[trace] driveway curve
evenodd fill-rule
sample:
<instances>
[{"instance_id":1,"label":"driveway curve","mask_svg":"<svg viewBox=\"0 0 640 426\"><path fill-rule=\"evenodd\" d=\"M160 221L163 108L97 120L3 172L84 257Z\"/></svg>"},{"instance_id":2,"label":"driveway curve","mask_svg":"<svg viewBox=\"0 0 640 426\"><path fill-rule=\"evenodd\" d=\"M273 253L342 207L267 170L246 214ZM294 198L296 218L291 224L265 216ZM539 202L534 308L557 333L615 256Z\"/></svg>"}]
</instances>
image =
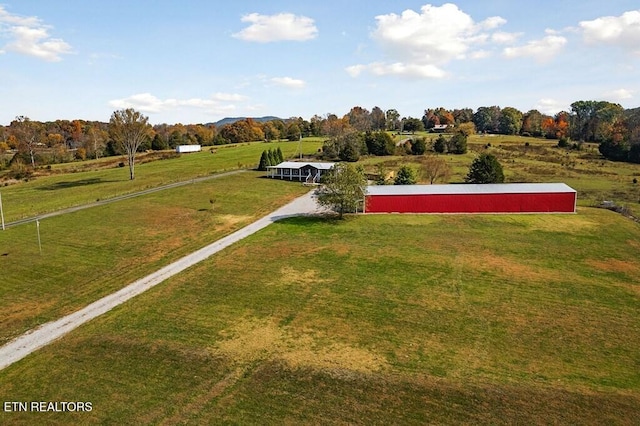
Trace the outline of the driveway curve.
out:
<instances>
[{"instance_id":1,"label":"driveway curve","mask_svg":"<svg viewBox=\"0 0 640 426\"><path fill-rule=\"evenodd\" d=\"M118 291L100 299L80 310L54 321L47 323L27 332L6 344L0 348L0 370L16 362L37 350L60 338L81 325L107 312L117 306L157 285L167 279L200 262L238 241L264 228L278 220L290 217L321 214L327 211L317 205L313 190L304 195L264 217L231 234L168 265L153 273L130 284Z\"/></svg>"}]
</instances>

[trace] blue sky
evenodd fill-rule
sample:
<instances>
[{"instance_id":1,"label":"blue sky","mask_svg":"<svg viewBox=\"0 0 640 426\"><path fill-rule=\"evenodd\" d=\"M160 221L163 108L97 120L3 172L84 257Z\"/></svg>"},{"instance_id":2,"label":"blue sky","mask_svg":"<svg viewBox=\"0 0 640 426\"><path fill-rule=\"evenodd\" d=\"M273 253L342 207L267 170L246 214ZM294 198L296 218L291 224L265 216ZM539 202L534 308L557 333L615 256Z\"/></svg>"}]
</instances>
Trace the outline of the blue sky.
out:
<instances>
[{"instance_id":1,"label":"blue sky","mask_svg":"<svg viewBox=\"0 0 640 426\"><path fill-rule=\"evenodd\" d=\"M630 108L640 106L640 5L637 0L563 1L462 0L450 3L417 1L353 0L296 1L114 0L8 0L0 5L0 124L7 124L19 114L35 120L79 119L107 121L113 111L131 106L149 116L151 123L206 123L228 116L310 116L331 113L343 116L352 106L394 108L403 116L421 117L425 108L456 108L498 105L555 114L577 100L609 100Z\"/></svg>"}]
</instances>

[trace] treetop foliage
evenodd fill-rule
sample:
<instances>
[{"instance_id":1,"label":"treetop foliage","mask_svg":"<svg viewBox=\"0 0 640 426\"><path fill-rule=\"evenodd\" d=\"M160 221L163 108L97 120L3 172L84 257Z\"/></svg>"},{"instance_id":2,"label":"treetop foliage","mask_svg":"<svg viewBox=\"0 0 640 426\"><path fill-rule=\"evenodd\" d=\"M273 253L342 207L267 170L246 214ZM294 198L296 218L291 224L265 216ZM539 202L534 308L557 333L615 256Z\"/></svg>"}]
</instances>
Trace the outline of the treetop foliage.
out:
<instances>
[{"instance_id":1,"label":"treetop foliage","mask_svg":"<svg viewBox=\"0 0 640 426\"><path fill-rule=\"evenodd\" d=\"M318 190L318 201L320 205L326 206L332 209L338 213L341 219L344 213L355 212L360 204L364 202L364 197L366 193L366 178L362 170L349 163L338 163L332 168L330 172L323 177L323 184Z\"/></svg>"}]
</instances>

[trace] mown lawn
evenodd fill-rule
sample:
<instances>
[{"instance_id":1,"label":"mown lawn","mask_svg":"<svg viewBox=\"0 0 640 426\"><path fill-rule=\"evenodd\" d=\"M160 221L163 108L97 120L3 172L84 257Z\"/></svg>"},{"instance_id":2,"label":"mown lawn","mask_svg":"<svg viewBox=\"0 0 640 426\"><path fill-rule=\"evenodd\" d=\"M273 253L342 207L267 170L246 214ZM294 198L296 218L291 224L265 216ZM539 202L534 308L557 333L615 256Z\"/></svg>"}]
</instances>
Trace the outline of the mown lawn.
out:
<instances>
[{"instance_id":1,"label":"mown lawn","mask_svg":"<svg viewBox=\"0 0 640 426\"><path fill-rule=\"evenodd\" d=\"M0 231L0 344L33 327L77 310L197 249L213 242L261 217L307 191L302 185L264 178L262 172L245 172L168 190L39 221L43 254L39 252L36 224L31 223Z\"/></svg>"},{"instance_id":2,"label":"mown lawn","mask_svg":"<svg viewBox=\"0 0 640 426\"><path fill-rule=\"evenodd\" d=\"M202 152L185 154L172 158L140 164L136 166L136 179L130 181L128 168L114 167L83 171L83 167L91 163L73 163L53 167L64 171L59 174L38 177L29 181L0 188L4 208L5 220L10 221L73 206L85 204L162 185L231 170L257 167L262 151L266 149L276 149L280 147L285 157L290 157L298 154L298 142L251 143L210 147L204 147ZM322 143L320 139L309 138L300 144L302 152L307 155L316 153ZM96 162L114 162L113 157ZM210 149L216 150L212 155Z\"/></svg>"},{"instance_id":3,"label":"mown lawn","mask_svg":"<svg viewBox=\"0 0 640 426\"><path fill-rule=\"evenodd\" d=\"M31 424L34 420L54 424L82 423L319 424L639 424L640 413L640 225L606 210L583 208L575 215L416 216L412 215L356 216L340 222L309 218L289 219L271 226L73 332L69 336L0 372L0 393L6 401L92 401L92 413L2 413L1 419L15 424Z\"/></svg>"}]
</instances>

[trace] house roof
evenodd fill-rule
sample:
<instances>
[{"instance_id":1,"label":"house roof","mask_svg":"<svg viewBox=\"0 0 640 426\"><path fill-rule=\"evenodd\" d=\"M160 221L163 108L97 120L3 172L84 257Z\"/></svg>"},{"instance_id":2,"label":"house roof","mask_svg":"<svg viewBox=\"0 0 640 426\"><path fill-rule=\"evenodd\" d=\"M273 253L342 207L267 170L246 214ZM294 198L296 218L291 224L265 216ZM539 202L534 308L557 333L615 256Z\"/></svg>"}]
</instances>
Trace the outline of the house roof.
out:
<instances>
[{"instance_id":1,"label":"house roof","mask_svg":"<svg viewBox=\"0 0 640 426\"><path fill-rule=\"evenodd\" d=\"M287 161L279 164L275 166L269 166L266 168L285 169L300 169L306 166L310 166L320 170L329 170L336 164L331 162L295 162Z\"/></svg>"},{"instance_id":2,"label":"house roof","mask_svg":"<svg viewBox=\"0 0 640 426\"><path fill-rule=\"evenodd\" d=\"M509 183L505 184L450 184L428 185L372 185L367 187L367 195L447 195L470 194L541 193L577 193L574 189L563 183Z\"/></svg>"}]
</instances>

